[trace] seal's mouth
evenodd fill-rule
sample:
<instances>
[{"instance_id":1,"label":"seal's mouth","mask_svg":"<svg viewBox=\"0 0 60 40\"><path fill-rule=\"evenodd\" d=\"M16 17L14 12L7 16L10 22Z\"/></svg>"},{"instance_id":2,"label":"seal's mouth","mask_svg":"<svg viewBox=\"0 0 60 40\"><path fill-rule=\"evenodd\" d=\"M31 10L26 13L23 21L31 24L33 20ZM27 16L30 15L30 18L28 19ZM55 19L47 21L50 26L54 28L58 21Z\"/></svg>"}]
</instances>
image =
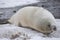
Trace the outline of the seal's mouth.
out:
<instances>
[{"instance_id":1,"label":"seal's mouth","mask_svg":"<svg viewBox=\"0 0 60 40\"><path fill-rule=\"evenodd\" d=\"M50 34L54 32L52 31L48 32L46 32L42 34L49 37Z\"/></svg>"},{"instance_id":2,"label":"seal's mouth","mask_svg":"<svg viewBox=\"0 0 60 40\"><path fill-rule=\"evenodd\" d=\"M43 34L48 36L49 35L56 32L57 31L56 27L54 28L52 29L54 30L43 32L42 31Z\"/></svg>"},{"instance_id":3,"label":"seal's mouth","mask_svg":"<svg viewBox=\"0 0 60 40\"><path fill-rule=\"evenodd\" d=\"M50 35L52 33L42 33L45 35Z\"/></svg>"}]
</instances>

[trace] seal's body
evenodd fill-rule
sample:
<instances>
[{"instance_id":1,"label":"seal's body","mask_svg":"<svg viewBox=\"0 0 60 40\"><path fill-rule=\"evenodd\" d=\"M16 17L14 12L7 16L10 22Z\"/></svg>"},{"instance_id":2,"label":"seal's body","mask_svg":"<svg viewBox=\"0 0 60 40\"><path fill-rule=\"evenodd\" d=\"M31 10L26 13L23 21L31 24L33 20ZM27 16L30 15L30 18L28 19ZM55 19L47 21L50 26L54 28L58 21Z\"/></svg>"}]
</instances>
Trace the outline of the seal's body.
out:
<instances>
[{"instance_id":1,"label":"seal's body","mask_svg":"<svg viewBox=\"0 0 60 40\"><path fill-rule=\"evenodd\" d=\"M24 27L29 27L39 31L43 33L50 33L56 30L56 28L55 21L56 23L54 16L47 10L41 7L27 6L29 7L25 7L21 9L14 15L8 20L11 24L13 24L17 26L22 25Z\"/></svg>"}]
</instances>

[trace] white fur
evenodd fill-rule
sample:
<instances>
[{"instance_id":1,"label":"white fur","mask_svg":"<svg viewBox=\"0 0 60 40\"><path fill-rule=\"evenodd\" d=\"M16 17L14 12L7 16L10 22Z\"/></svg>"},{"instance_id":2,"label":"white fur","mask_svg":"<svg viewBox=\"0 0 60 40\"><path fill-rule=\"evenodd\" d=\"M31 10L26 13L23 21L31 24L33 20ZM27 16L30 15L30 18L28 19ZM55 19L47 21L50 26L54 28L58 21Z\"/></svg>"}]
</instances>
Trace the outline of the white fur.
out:
<instances>
[{"instance_id":1,"label":"white fur","mask_svg":"<svg viewBox=\"0 0 60 40\"><path fill-rule=\"evenodd\" d=\"M37 30L43 33L49 33L54 29L49 30L48 24L49 25L50 23L50 27L51 25L53 29L53 26L57 26L55 24L55 19L53 15L47 10L41 7L27 6L29 7L25 7L21 9L8 20L9 22L15 25L19 26L20 24L25 27L29 27Z\"/></svg>"}]
</instances>

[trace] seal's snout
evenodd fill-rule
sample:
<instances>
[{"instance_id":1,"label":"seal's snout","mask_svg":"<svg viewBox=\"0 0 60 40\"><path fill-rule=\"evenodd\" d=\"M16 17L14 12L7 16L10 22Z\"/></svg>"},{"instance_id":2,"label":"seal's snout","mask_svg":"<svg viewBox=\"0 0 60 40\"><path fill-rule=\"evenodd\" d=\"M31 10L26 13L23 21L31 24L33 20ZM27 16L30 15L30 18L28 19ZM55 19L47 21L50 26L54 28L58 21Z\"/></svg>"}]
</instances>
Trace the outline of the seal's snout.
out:
<instances>
[{"instance_id":1,"label":"seal's snout","mask_svg":"<svg viewBox=\"0 0 60 40\"><path fill-rule=\"evenodd\" d=\"M57 29L58 28L54 27L53 30L56 31Z\"/></svg>"}]
</instances>

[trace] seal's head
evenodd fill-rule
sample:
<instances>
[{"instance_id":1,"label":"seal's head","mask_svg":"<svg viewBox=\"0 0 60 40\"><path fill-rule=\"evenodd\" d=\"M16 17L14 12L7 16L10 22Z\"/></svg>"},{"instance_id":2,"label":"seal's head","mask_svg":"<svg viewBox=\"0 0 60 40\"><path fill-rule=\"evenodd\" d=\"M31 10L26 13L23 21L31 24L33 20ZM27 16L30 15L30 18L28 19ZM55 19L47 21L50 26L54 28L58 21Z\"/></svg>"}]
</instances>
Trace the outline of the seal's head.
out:
<instances>
[{"instance_id":1,"label":"seal's head","mask_svg":"<svg viewBox=\"0 0 60 40\"><path fill-rule=\"evenodd\" d=\"M36 29L42 33L46 35L48 35L53 32L57 30L55 20L49 19L44 19L39 21L41 22L39 23L38 24L35 28Z\"/></svg>"}]
</instances>

